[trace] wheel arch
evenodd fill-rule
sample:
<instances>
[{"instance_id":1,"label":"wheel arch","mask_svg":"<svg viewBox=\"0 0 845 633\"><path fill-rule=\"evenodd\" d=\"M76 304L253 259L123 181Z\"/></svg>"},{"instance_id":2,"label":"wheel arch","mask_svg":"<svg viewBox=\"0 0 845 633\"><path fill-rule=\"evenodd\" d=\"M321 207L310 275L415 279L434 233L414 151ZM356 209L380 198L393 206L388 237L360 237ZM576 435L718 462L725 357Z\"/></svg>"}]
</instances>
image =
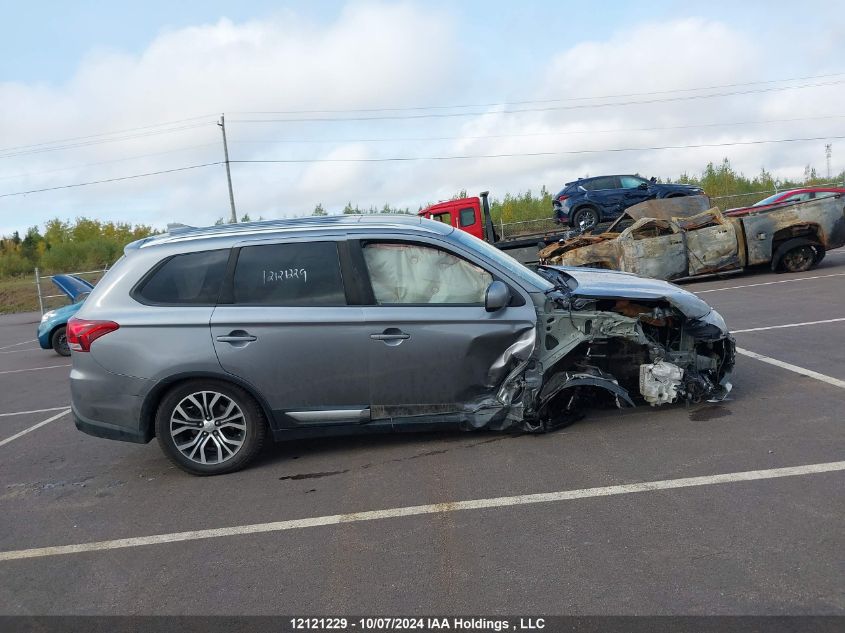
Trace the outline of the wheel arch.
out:
<instances>
[{"instance_id":1,"label":"wheel arch","mask_svg":"<svg viewBox=\"0 0 845 633\"><path fill-rule=\"evenodd\" d=\"M67 328L67 321L58 323L51 328L49 332L48 339L50 343L50 349L53 349L52 344L52 340L57 330L63 327Z\"/></svg>"},{"instance_id":2,"label":"wheel arch","mask_svg":"<svg viewBox=\"0 0 845 633\"><path fill-rule=\"evenodd\" d=\"M234 375L211 372L185 372L166 377L158 382L145 397L141 408L140 421L141 431L144 435L146 441L150 441L155 435L155 416L159 405L167 393L174 388L182 384L193 380L202 379L216 380L237 386L245 390L258 404L272 432L273 429L273 419L272 410L269 405L254 386Z\"/></svg>"}]
</instances>

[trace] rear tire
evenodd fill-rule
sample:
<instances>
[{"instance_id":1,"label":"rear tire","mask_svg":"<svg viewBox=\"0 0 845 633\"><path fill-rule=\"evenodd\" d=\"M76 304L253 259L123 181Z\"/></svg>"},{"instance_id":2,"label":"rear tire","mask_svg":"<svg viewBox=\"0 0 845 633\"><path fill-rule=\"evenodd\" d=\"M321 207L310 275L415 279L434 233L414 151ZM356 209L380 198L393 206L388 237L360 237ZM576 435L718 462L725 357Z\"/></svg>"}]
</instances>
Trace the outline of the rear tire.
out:
<instances>
[{"instance_id":1,"label":"rear tire","mask_svg":"<svg viewBox=\"0 0 845 633\"><path fill-rule=\"evenodd\" d=\"M267 434L267 423L260 407L251 395L240 387L226 382L210 379L199 379L182 383L171 390L161 401L155 417L157 440L163 452L178 468L195 475L217 475L237 471L248 465L260 452Z\"/></svg>"},{"instance_id":2,"label":"rear tire","mask_svg":"<svg viewBox=\"0 0 845 633\"><path fill-rule=\"evenodd\" d=\"M71 354L66 335L66 326L62 326L53 331L51 338L51 345L53 349L58 355L67 357Z\"/></svg>"},{"instance_id":3,"label":"rear tire","mask_svg":"<svg viewBox=\"0 0 845 633\"><path fill-rule=\"evenodd\" d=\"M590 207L589 207L578 210L573 218L574 227L581 229L583 232L587 232L599 223L599 215L597 210Z\"/></svg>"},{"instance_id":4,"label":"rear tire","mask_svg":"<svg viewBox=\"0 0 845 633\"><path fill-rule=\"evenodd\" d=\"M791 249L783 255L780 261L780 265L784 271L793 273L800 272L804 272L811 269L820 260L813 246L805 244Z\"/></svg>"}]
</instances>

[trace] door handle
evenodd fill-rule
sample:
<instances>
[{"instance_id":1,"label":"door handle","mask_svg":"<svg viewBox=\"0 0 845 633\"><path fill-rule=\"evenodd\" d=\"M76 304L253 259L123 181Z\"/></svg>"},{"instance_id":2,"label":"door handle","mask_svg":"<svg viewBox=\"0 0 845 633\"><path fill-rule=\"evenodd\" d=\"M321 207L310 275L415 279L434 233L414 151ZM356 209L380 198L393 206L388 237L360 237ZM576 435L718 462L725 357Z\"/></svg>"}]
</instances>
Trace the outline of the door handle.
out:
<instances>
[{"instance_id":1,"label":"door handle","mask_svg":"<svg viewBox=\"0 0 845 633\"><path fill-rule=\"evenodd\" d=\"M257 337L246 332L240 330L231 332L229 335L223 335L217 336L215 340L222 343L244 343L256 341Z\"/></svg>"},{"instance_id":2,"label":"door handle","mask_svg":"<svg viewBox=\"0 0 845 633\"><path fill-rule=\"evenodd\" d=\"M402 341L410 338L410 334L404 332L397 328L387 328L381 333L374 333L370 335L370 339L382 341L387 345L393 346L401 344Z\"/></svg>"}]
</instances>

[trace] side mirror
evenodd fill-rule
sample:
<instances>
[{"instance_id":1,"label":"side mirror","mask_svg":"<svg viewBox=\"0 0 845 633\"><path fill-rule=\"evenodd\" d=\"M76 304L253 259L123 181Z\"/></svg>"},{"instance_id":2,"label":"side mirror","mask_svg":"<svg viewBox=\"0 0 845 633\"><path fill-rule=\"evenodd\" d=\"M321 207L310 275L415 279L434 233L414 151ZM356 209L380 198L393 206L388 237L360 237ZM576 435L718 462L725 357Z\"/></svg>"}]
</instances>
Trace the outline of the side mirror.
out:
<instances>
[{"instance_id":1,"label":"side mirror","mask_svg":"<svg viewBox=\"0 0 845 633\"><path fill-rule=\"evenodd\" d=\"M644 190L648 189L648 183L642 183L638 185L638 189Z\"/></svg>"},{"instance_id":2,"label":"side mirror","mask_svg":"<svg viewBox=\"0 0 845 633\"><path fill-rule=\"evenodd\" d=\"M485 296L485 308L487 312L495 312L505 307L509 304L511 297L510 289L501 281L495 280L487 288Z\"/></svg>"}]
</instances>

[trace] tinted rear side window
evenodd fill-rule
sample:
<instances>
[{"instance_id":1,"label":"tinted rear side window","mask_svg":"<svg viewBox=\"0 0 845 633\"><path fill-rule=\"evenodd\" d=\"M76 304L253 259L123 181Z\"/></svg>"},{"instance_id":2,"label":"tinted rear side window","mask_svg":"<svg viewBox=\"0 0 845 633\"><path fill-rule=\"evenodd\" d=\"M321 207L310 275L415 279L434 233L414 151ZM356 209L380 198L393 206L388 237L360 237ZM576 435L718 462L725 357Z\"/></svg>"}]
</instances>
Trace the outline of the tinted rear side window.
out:
<instances>
[{"instance_id":1,"label":"tinted rear side window","mask_svg":"<svg viewBox=\"0 0 845 633\"><path fill-rule=\"evenodd\" d=\"M618 188L616 177L599 177L583 182L582 185L586 190L604 190Z\"/></svg>"},{"instance_id":2,"label":"tinted rear side window","mask_svg":"<svg viewBox=\"0 0 845 633\"><path fill-rule=\"evenodd\" d=\"M233 295L235 304L283 306L345 305L346 301L336 242L309 242L305 243L276 244L245 247L241 249L234 274Z\"/></svg>"},{"instance_id":3,"label":"tinted rear side window","mask_svg":"<svg viewBox=\"0 0 845 633\"><path fill-rule=\"evenodd\" d=\"M159 304L214 305L217 301L226 269L229 253L228 248L223 250L205 251L174 256L156 269L137 291L138 298L145 302Z\"/></svg>"}]
</instances>

